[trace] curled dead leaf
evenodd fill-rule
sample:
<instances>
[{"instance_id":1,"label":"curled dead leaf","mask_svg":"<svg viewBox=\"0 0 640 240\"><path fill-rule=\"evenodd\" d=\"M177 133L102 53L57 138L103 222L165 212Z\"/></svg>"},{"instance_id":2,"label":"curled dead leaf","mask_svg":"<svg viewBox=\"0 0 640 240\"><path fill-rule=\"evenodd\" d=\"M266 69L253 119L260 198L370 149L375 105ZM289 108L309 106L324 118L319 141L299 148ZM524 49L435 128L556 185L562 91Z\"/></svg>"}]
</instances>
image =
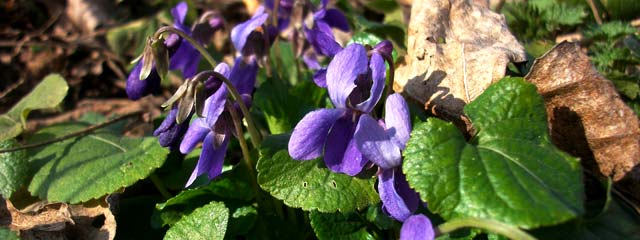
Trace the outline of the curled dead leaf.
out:
<instances>
[{"instance_id":1,"label":"curled dead leaf","mask_svg":"<svg viewBox=\"0 0 640 240\"><path fill-rule=\"evenodd\" d=\"M508 30L504 16L493 12L487 8L462 0L436 0L432 1L414 1L411 11L411 18L408 28L408 52L405 58L405 64L397 69L394 86L395 91L402 92L423 104L435 114L444 118L460 123L462 117L464 105L477 97L492 83L504 77L508 62L521 62L526 60L524 48Z\"/></svg>"},{"instance_id":2,"label":"curled dead leaf","mask_svg":"<svg viewBox=\"0 0 640 240\"><path fill-rule=\"evenodd\" d=\"M1 198L0 205L0 226L8 227L13 231L19 232L21 239L86 239L109 240L114 239L116 228L115 218L107 204L98 200L80 205L70 205L63 203L57 203L37 202L21 210L16 209L10 201Z\"/></svg>"},{"instance_id":3,"label":"curled dead leaf","mask_svg":"<svg viewBox=\"0 0 640 240\"><path fill-rule=\"evenodd\" d=\"M612 82L600 75L591 63L588 56L581 50L578 44L574 43L562 42L534 62L531 70L525 78L536 85L540 94L544 97L552 140L559 148L581 158L584 166L593 172L612 177L614 181L630 181L635 196L640 198L640 126L637 116L621 99Z\"/></svg>"}]
</instances>

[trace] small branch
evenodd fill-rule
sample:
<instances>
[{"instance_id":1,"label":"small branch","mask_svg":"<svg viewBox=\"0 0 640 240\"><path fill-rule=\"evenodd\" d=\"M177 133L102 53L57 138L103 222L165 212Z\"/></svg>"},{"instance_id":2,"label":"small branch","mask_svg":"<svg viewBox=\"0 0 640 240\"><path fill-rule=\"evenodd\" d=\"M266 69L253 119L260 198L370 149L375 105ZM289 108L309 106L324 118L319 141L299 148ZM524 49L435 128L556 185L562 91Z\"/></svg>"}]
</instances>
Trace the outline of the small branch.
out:
<instances>
[{"instance_id":1,"label":"small branch","mask_svg":"<svg viewBox=\"0 0 640 240\"><path fill-rule=\"evenodd\" d=\"M587 2L598 25L602 25L603 22L600 15L599 14L598 10L593 0L587 0Z\"/></svg>"},{"instance_id":2,"label":"small branch","mask_svg":"<svg viewBox=\"0 0 640 240\"><path fill-rule=\"evenodd\" d=\"M508 225L504 223L492 220L486 219L477 218L469 217L471 218L454 219L450 221L444 223L438 226L439 233L443 234L452 232L461 228L474 227L488 230L492 232L500 234L507 237L511 239L526 240L535 240L536 238L521 230L515 227Z\"/></svg>"},{"instance_id":3,"label":"small branch","mask_svg":"<svg viewBox=\"0 0 640 240\"><path fill-rule=\"evenodd\" d=\"M72 138L76 137L80 137L89 134L94 131L130 117L141 114L143 112L137 111L117 117L99 124L93 125L82 130L63 136L55 138L45 141L32 144L23 145L23 146L5 149L0 149L0 153L12 152L26 149L35 148L62 141Z\"/></svg>"}]
</instances>

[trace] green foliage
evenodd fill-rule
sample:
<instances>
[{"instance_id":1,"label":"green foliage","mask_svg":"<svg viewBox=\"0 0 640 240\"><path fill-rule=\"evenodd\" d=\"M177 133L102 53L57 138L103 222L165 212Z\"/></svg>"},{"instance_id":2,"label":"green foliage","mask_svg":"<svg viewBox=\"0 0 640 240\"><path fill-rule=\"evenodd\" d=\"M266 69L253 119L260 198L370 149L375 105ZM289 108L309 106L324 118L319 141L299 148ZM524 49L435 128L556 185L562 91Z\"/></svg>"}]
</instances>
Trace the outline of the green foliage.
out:
<instances>
[{"instance_id":1,"label":"green foliage","mask_svg":"<svg viewBox=\"0 0 640 240\"><path fill-rule=\"evenodd\" d=\"M258 182L262 188L278 199L282 200L289 206L295 208L301 208L308 211L315 210L322 212L346 212L356 210L378 202L379 198L373 186L375 182L374 178L363 179L333 172L326 168L322 158L306 161L295 161L289 155L287 149L289 135L277 135L268 137L263 141L260 153L260 158L257 165L258 177Z\"/></svg>"},{"instance_id":2,"label":"green foliage","mask_svg":"<svg viewBox=\"0 0 640 240\"><path fill-rule=\"evenodd\" d=\"M600 214L592 218L580 219L556 226L538 229L533 232L539 239L574 239L579 240L614 239L619 239L636 240L640 239L640 216L634 213L635 211L618 200L613 199L609 205L605 207Z\"/></svg>"},{"instance_id":3,"label":"green foliage","mask_svg":"<svg viewBox=\"0 0 640 240\"><path fill-rule=\"evenodd\" d=\"M27 159L25 150L13 151L15 152L0 153L0 193L4 198L8 198L19 188L25 183L28 177L29 165ZM17 141L11 139L3 141L0 141L0 149L6 149L18 146Z\"/></svg>"},{"instance_id":4,"label":"green foliage","mask_svg":"<svg viewBox=\"0 0 640 240\"><path fill-rule=\"evenodd\" d=\"M67 94L68 86L63 77L58 74L50 74L43 79L29 94L22 99L5 114L0 115L0 141L6 140L18 136L26 127L26 119L31 110L48 109L53 108L59 105Z\"/></svg>"},{"instance_id":5,"label":"green foliage","mask_svg":"<svg viewBox=\"0 0 640 240\"><path fill-rule=\"evenodd\" d=\"M255 99L254 104L263 112L268 125L269 129L272 134L279 134L291 131L296 125L298 121L303 118L306 113L321 106L326 95L326 90L318 87L312 82L312 78L298 83L294 86L289 86L281 81L268 81L262 84L255 93Z\"/></svg>"},{"instance_id":6,"label":"green foliage","mask_svg":"<svg viewBox=\"0 0 640 240\"><path fill-rule=\"evenodd\" d=\"M420 193L422 199L429 204L429 209L447 219L457 218L466 216L492 219L525 228L532 228L560 223L574 218L583 214L583 185L581 179L581 168L577 159L573 158L554 147L547 132L546 115L542 97L537 94L535 86L526 82L520 78L506 78L491 86L474 101L466 106L464 110L478 133L468 143L455 126L438 119L430 118L426 122L415 127L404 154L405 158L403 169L411 186Z\"/></svg>"},{"instance_id":7,"label":"green foliage","mask_svg":"<svg viewBox=\"0 0 640 240\"><path fill-rule=\"evenodd\" d=\"M316 235L320 240L329 239L354 240L371 240L376 239L373 235L368 232L366 222L363 221L358 214L353 212L347 213L322 213L315 211L309 212L309 217L311 221L311 225L313 228Z\"/></svg>"},{"instance_id":8,"label":"green foliage","mask_svg":"<svg viewBox=\"0 0 640 240\"><path fill-rule=\"evenodd\" d=\"M592 57L592 61L596 67L604 76L613 81L618 91L630 100L636 99L640 93L640 73L636 70L630 70L632 66L640 64L640 56L634 54L634 49L638 44L638 40L635 34L636 30L627 23L617 22L611 22L596 26L592 26L584 32L586 40L593 43L589 47L589 53Z\"/></svg>"},{"instance_id":9,"label":"green foliage","mask_svg":"<svg viewBox=\"0 0 640 240\"><path fill-rule=\"evenodd\" d=\"M175 196L162 203L156 205L155 218L159 219L158 225L171 225L178 221L182 216L187 214L199 207L212 201L220 201L242 203L250 201L254 196L250 181L249 176L246 170L241 167L224 173L218 178L206 185L190 189L185 189Z\"/></svg>"},{"instance_id":10,"label":"green foliage","mask_svg":"<svg viewBox=\"0 0 640 240\"><path fill-rule=\"evenodd\" d=\"M9 240L20 240L19 236L14 232L4 227L0 227L0 239Z\"/></svg>"},{"instance_id":11,"label":"green foliage","mask_svg":"<svg viewBox=\"0 0 640 240\"><path fill-rule=\"evenodd\" d=\"M229 208L228 210L222 202L212 202L202 207L197 209L190 214L185 216L166 232L164 239L169 240L187 239L192 240L199 240L224 239L229 216Z\"/></svg>"},{"instance_id":12,"label":"green foliage","mask_svg":"<svg viewBox=\"0 0 640 240\"><path fill-rule=\"evenodd\" d=\"M160 146L156 138L134 138L120 137L107 129L103 129L83 137L69 139L43 148L29 151L29 160L35 173L28 190L33 194L43 199L72 203L77 203L100 197L131 185L141 179L145 178L164 163L168 150ZM43 129L29 139L29 142L39 142L85 128L88 124L78 123L66 123L52 126Z\"/></svg>"},{"instance_id":13,"label":"green foliage","mask_svg":"<svg viewBox=\"0 0 640 240\"><path fill-rule=\"evenodd\" d=\"M586 9L584 5L573 4L564 1L550 0L531 0L526 2L517 1L505 4L502 12L505 16L508 24L510 28L521 41L528 42L540 39L552 39L563 30L568 30L574 28L581 23L586 15Z\"/></svg>"}]
</instances>

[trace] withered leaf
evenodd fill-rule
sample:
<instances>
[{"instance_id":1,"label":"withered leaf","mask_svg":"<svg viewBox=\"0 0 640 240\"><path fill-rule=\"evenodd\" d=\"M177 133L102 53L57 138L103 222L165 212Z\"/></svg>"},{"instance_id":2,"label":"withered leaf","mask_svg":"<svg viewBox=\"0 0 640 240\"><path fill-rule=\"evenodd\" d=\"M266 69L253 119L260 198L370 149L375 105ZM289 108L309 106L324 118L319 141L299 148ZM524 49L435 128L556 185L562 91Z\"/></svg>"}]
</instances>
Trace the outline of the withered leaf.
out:
<instances>
[{"instance_id":1,"label":"withered leaf","mask_svg":"<svg viewBox=\"0 0 640 240\"><path fill-rule=\"evenodd\" d=\"M396 71L394 90L398 92L404 91L407 95L425 104L426 107L439 116L455 120L461 118L463 106L477 97L492 83L504 77L508 62L520 62L526 60L524 48L508 30L504 16L493 12L487 8L462 0L435 0L431 1L414 1L411 11L411 18L408 28L408 52L405 58L405 65L399 67Z\"/></svg>"},{"instance_id":2,"label":"withered leaf","mask_svg":"<svg viewBox=\"0 0 640 240\"><path fill-rule=\"evenodd\" d=\"M110 240L115 238L116 225L115 218L108 206L102 205L109 205L98 200L77 205L70 205L63 203L48 203L45 201L35 203L21 210L16 209L10 201L0 198L0 226L8 227L13 231L19 232L21 239L87 239Z\"/></svg>"},{"instance_id":3,"label":"withered leaf","mask_svg":"<svg viewBox=\"0 0 640 240\"><path fill-rule=\"evenodd\" d=\"M637 117L631 109L622 101L612 82L600 75L591 63L588 56L581 50L579 45L575 43L564 42L557 45L551 50L535 61L529 73L525 78L536 85L540 94L544 97L552 140L559 148L581 158L584 166L593 172L612 177L615 182L626 178L636 183L636 194L640 193L638 183L640 176L640 125Z\"/></svg>"}]
</instances>

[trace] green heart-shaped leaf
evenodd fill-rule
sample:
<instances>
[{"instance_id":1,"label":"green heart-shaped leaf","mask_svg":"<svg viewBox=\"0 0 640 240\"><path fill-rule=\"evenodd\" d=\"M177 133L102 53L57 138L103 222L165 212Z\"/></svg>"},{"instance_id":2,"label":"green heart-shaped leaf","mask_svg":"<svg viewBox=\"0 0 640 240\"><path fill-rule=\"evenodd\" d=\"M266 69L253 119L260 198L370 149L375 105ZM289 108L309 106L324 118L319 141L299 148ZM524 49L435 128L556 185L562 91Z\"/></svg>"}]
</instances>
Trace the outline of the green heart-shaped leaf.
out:
<instances>
[{"instance_id":1,"label":"green heart-shaped leaf","mask_svg":"<svg viewBox=\"0 0 640 240\"><path fill-rule=\"evenodd\" d=\"M430 209L448 219L466 216L492 219L525 228L556 224L577 217L583 213L583 188L581 176L581 168L578 160L559 150L551 144L547 130L546 117L543 99L536 91L536 87L520 78L506 78L490 87L473 102L467 105L464 109L478 133L468 142L459 130L452 124L433 118L415 127L404 154L405 158L403 169L411 186L419 192L423 200L427 202Z\"/></svg>"}]
</instances>

